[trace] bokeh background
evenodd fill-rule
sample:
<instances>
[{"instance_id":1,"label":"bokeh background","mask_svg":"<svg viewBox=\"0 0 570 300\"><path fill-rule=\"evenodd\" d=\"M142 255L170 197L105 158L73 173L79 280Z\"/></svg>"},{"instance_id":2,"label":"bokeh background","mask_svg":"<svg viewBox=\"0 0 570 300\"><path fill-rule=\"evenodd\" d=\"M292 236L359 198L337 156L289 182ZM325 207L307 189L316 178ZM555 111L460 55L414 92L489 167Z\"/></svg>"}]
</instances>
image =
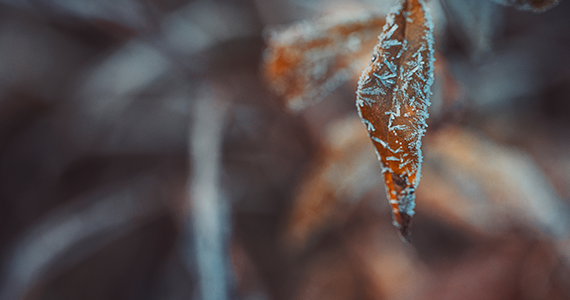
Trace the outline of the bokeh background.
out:
<instances>
[{"instance_id":1,"label":"bokeh background","mask_svg":"<svg viewBox=\"0 0 570 300\"><path fill-rule=\"evenodd\" d=\"M435 24L437 66L428 131L424 139L424 163L412 230L412 244L402 244L394 227L374 151L354 107L357 73L322 101L296 114L287 109L282 97L271 92L260 71L269 30L282 30L294 22L309 22L325 17L374 11L385 15L393 0L116 0L1 0L0 5L0 299L249 299L253 300L324 299L570 299L570 1L563 1L551 10L538 14L482 0L428 0Z\"/></svg>"}]
</instances>

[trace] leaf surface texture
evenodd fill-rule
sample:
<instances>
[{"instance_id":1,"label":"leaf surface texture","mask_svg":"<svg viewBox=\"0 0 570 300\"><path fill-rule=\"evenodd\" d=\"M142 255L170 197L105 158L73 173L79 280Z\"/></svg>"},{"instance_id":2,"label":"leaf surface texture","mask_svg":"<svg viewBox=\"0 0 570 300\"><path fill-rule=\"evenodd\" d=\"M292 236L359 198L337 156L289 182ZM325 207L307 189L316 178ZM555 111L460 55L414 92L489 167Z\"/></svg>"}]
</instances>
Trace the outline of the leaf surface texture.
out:
<instances>
[{"instance_id":1,"label":"leaf surface texture","mask_svg":"<svg viewBox=\"0 0 570 300\"><path fill-rule=\"evenodd\" d=\"M421 139L425 132L427 124L430 89L433 82L434 61L433 36L433 23L423 0L400 1L388 16L384 28L374 49L372 60L364 70L359 80L356 104L360 116L374 145L381 163L389 200L393 210L394 222L404 240L408 240L411 218L414 214L415 194L420 178L422 157L421 152Z\"/></svg>"},{"instance_id":2,"label":"leaf surface texture","mask_svg":"<svg viewBox=\"0 0 570 300\"><path fill-rule=\"evenodd\" d=\"M362 68L360 57L365 59L369 54L376 41L376 36L384 24L384 17L377 14L368 14L351 18L329 18L314 22L301 22L284 30L272 32L267 40L268 48L264 56L263 74L271 89L285 99L286 105L293 110L299 110L320 100L349 79Z\"/></svg>"}]
</instances>

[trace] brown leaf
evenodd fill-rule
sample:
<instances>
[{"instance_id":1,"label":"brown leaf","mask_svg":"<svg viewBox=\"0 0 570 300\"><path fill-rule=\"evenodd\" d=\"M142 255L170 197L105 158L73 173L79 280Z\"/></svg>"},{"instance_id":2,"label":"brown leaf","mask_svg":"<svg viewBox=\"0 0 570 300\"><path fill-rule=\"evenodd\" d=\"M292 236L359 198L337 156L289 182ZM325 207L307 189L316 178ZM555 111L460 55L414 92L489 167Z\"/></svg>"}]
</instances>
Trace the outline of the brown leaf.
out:
<instances>
[{"instance_id":1,"label":"brown leaf","mask_svg":"<svg viewBox=\"0 0 570 300\"><path fill-rule=\"evenodd\" d=\"M520 10L529 10L535 12L543 12L553 8L558 5L561 0L492 0L492 1L502 5L509 6L513 6Z\"/></svg>"},{"instance_id":2,"label":"brown leaf","mask_svg":"<svg viewBox=\"0 0 570 300\"><path fill-rule=\"evenodd\" d=\"M333 123L329 126L319 159L308 172L296 192L291 211L284 233L284 242L287 248L295 252L305 249L308 244L329 228L341 224L354 207L357 202L374 188L378 179L381 175L378 168L370 162L375 162L375 156L369 145L369 141L358 118L351 117Z\"/></svg>"},{"instance_id":3,"label":"brown leaf","mask_svg":"<svg viewBox=\"0 0 570 300\"><path fill-rule=\"evenodd\" d=\"M360 116L369 133L381 162L389 199L393 209L395 225L399 230L404 240L408 240L410 223L414 208L415 190L419 182L421 166L421 139L427 127L425 122L428 116L427 108L429 104L430 87L433 82L434 56L433 43L433 23L423 0L410 0L400 2L394 11L388 17L378 43L375 47L372 59L360 77L356 103Z\"/></svg>"},{"instance_id":4,"label":"brown leaf","mask_svg":"<svg viewBox=\"0 0 570 300\"><path fill-rule=\"evenodd\" d=\"M358 58L368 56L376 40L376 37L384 23L383 18L375 14L370 14L351 19L331 18L313 23L304 22L295 25L285 30L271 34L267 42L268 46L264 57L263 74L271 88L278 94L283 96L288 107L294 110L299 110L321 99L350 78L354 72L362 67Z\"/></svg>"},{"instance_id":5,"label":"brown leaf","mask_svg":"<svg viewBox=\"0 0 570 300\"><path fill-rule=\"evenodd\" d=\"M448 128L439 131L427 140L425 146L425 182L416 194L429 211L436 212L457 224L463 222L466 226L486 235L503 234L514 227L524 227L529 232L540 232L563 241L570 237L570 214L567 204L560 199L544 174L533 158L520 149L504 146L471 131L459 128Z\"/></svg>"}]
</instances>

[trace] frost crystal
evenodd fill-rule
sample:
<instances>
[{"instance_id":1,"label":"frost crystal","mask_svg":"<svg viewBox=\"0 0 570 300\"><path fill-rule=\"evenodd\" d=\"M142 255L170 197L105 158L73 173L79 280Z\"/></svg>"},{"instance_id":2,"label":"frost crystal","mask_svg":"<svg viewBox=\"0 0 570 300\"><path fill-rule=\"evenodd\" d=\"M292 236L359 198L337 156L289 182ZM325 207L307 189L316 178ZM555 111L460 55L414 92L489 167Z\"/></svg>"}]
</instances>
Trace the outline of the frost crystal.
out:
<instances>
[{"instance_id":1,"label":"frost crystal","mask_svg":"<svg viewBox=\"0 0 570 300\"><path fill-rule=\"evenodd\" d=\"M373 59L364 70L359 78L356 104L359 113L373 143L381 163L389 200L393 209L395 226L399 229L403 239L408 240L411 217L414 213L415 197L414 193L421 177L421 139L425 132L427 123L430 89L433 82L434 54L433 25L429 13L423 0L404 0L399 2L387 17L385 25L373 52Z\"/></svg>"}]
</instances>

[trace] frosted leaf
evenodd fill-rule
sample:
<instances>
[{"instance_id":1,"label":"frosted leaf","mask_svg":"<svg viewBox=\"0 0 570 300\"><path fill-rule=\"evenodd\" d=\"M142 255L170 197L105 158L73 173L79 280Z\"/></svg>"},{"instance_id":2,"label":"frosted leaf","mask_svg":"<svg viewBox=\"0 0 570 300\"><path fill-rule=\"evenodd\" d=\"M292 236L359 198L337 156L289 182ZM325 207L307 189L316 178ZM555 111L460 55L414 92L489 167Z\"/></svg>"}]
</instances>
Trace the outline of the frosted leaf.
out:
<instances>
[{"instance_id":1,"label":"frosted leaf","mask_svg":"<svg viewBox=\"0 0 570 300\"><path fill-rule=\"evenodd\" d=\"M558 5L561 0L490 0L496 3L507 6L512 6L520 10L526 10L536 12L543 12L553 8Z\"/></svg>"},{"instance_id":2,"label":"frosted leaf","mask_svg":"<svg viewBox=\"0 0 570 300\"><path fill-rule=\"evenodd\" d=\"M364 65L359 58L365 59L369 54L384 23L383 17L376 14L367 14L358 17L350 18L328 18L313 23L303 22L294 25L284 30L272 32L267 40L268 48L264 55L263 74L270 87L278 94L284 97L288 107L294 110L299 110L321 99L348 80Z\"/></svg>"},{"instance_id":3,"label":"frosted leaf","mask_svg":"<svg viewBox=\"0 0 570 300\"><path fill-rule=\"evenodd\" d=\"M421 139L426 129L427 109L429 105L430 88L433 82L434 59L433 38L433 25L429 13L423 0L410 0L399 2L392 13L388 15L385 26L373 53L373 59L363 71L358 84L357 99L357 109L376 149L381 163L389 200L393 210L395 225L399 230L403 239L408 241L410 221L414 213L414 194L419 182L421 170Z\"/></svg>"}]
</instances>

